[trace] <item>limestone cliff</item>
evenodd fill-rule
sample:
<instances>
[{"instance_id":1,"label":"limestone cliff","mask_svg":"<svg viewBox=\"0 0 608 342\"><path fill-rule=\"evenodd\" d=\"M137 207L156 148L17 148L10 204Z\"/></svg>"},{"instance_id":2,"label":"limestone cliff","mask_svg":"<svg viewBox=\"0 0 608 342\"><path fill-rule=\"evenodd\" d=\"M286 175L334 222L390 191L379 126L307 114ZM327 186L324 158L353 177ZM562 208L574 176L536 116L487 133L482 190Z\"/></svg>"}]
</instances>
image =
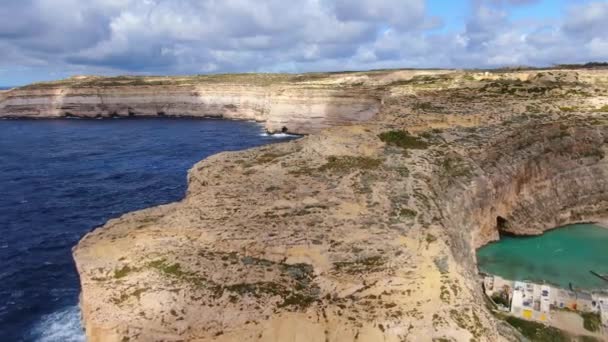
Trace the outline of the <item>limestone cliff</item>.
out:
<instances>
[{"instance_id":1,"label":"limestone cliff","mask_svg":"<svg viewBox=\"0 0 608 342\"><path fill-rule=\"evenodd\" d=\"M516 72L405 71L362 73L352 76L358 92L366 89L381 101L378 114L363 124L329 128L295 141L239 152L221 153L198 163L189 171L187 196L180 202L127 214L86 235L73 251L82 284L81 305L88 341L434 341L438 340L481 341L519 340L521 335L493 315L484 301L476 274L474 248L496 239L500 230L521 234L537 234L565 223L605 219L608 214L608 165L605 154L608 131L608 70L537 70ZM331 100L346 105L351 97ZM296 95L286 90L281 96L292 99Z\"/></svg>"},{"instance_id":2,"label":"limestone cliff","mask_svg":"<svg viewBox=\"0 0 608 342\"><path fill-rule=\"evenodd\" d=\"M307 134L328 127L370 120L379 111L379 99L376 94L360 84L353 84L349 77L307 75L217 75L211 76L176 77L75 77L61 81L35 84L5 92L0 99L0 117L46 118L69 117L97 118L108 117L192 116L197 117L217 117L265 122L267 130L271 132L286 130L293 133Z\"/></svg>"}]
</instances>

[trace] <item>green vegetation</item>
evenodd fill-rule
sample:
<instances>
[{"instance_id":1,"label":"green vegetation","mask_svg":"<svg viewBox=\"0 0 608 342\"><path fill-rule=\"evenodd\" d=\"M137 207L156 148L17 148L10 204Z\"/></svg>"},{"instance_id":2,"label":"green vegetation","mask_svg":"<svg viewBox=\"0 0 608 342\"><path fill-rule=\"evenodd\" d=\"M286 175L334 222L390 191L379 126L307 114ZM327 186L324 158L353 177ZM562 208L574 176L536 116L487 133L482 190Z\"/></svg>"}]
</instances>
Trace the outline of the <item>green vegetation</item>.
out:
<instances>
[{"instance_id":1,"label":"green vegetation","mask_svg":"<svg viewBox=\"0 0 608 342\"><path fill-rule=\"evenodd\" d=\"M441 165L443 174L451 178L466 177L470 176L472 172L468 166L463 159L459 156L450 156L452 157L447 157L443 160Z\"/></svg>"},{"instance_id":2,"label":"green vegetation","mask_svg":"<svg viewBox=\"0 0 608 342\"><path fill-rule=\"evenodd\" d=\"M505 320L526 337L533 341L544 342L565 342L569 341L568 335L556 328L547 326L543 324L525 320L510 316L508 316Z\"/></svg>"},{"instance_id":3,"label":"green vegetation","mask_svg":"<svg viewBox=\"0 0 608 342\"><path fill-rule=\"evenodd\" d=\"M410 172L408 168L406 167L400 167L395 169L399 174L402 177L408 177L410 174Z\"/></svg>"},{"instance_id":4,"label":"green vegetation","mask_svg":"<svg viewBox=\"0 0 608 342\"><path fill-rule=\"evenodd\" d=\"M440 297L441 301L445 303L450 304L451 294L447 286L443 284L442 284L440 288Z\"/></svg>"},{"instance_id":5,"label":"green vegetation","mask_svg":"<svg viewBox=\"0 0 608 342\"><path fill-rule=\"evenodd\" d=\"M608 112L608 105L605 105L601 107L595 110L598 112Z\"/></svg>"},{"instance_id":6,"label":"green vegetation","mask_svg":"<svg viewBox=\"0 0 608 342\"><path fill-rule=\"evenodd\" d=\"M594 337L588 336L579 336L578 339L579 342L601 342L603 341L599 339Z\"/></svg>"},{"instance_id":7,"label":"green vegetation","mask_svg":"<svg viewBox=\"0 0 608 342\"><path fill-rule=\"evenodd\" d=\"M584 158L585 157L593 157L598 159L602 159L606 156L605 155L604 151L600 148L593 148L590 150L586 151L582 154Z\"/></svg>"},{"instance_id":8,"label":"green vegetation","mask_svg":"<svg viewBox=\"0 0 608 342\"><path fill-rule=\"evenodd\" d=\"M480 338L483 334L485 330L482 323L480 319L473 309L466 308L463 310L459 311L455 309L450 310L450 316L455 323L461 328L467 330L476 338Z\"/></svg>"},{"instance_id":9,"label":"green vegetation","mask_svg":"<svg viewBox=\"0 0 608 342\"><path fill-rule=\"evenodd\" d=\"M283 295L287 292L281 285L275 283L269 282L258 282L256 283L240 283L224 286L223 289L240 295L250 294L257 298L262 294L266 293L272 295Z\"/></svg>"},{"instance_id":10,"label":"green vegetation","mask_svg":"<svg viewBox=\"0 0 608 342\"><path fill-rule=\"evenodd\" d=\"M425 240L427 243L428 244L432 243L436 241L437 241L437 237L432 234L428 233L427 234Z\"/></svg>"},{"instance_id":11,"label":"green vegetation","mask_svg":"<svg viewBox=\"0 0 608 342\"><path fill-rule=\"evenodd\" d=\"M510 302L509 304L508 296L506 296L502 294L494 294L491 298L496 304L500 304L508 308L510 307Z\"/></svg>"},{"instance_id":12,"label":"green vegetation","mask_svg":"<svg viewBox=\"0 0 608 342\"><path fill-rule=\"evenodd\" d=\"M134 270L135 269L133 269L127 265L126 265L121 268L114 271L114 278L119 279L125 277Z\"/></svg>"},{"instance_id":13,"label":"green vegetation","mask_svg":"<svg viewBox=\"0 0 608 342\"><path fill-rule=\"evenodd\" d=\"M578 110L578 108L576 107L571 107L563 106L558 108L563 112L574 112Z\"/></svg>"},{"instance_id":14,"label":"green vegetation","mask_svg":"<svg viewBox=\"0 0 608 342\"><path fill-rule=\"evenodd\" d=\"M400 217L404 218L411 219L415 218L417 216L417 212L414 210L407 208L404 208L400 209L399 213L398 213Z\"/></svg>"},{"instance_id":15,"label":"green vegetation","mask_svg":"<svg viewBox=\"0 0 608 342\"><path fill-rule=\"evenodd\" d=\"M115 304L119 305L121 304L130 298L133 297L137 298L139 300L141 296L142 293L146 292L149 288L141 288L136 290L131 293L121 293L120 297L115 297L110 300Z\"/></svg>"},{"instance_id":16,"label":"green vegetation","mask_svg":"<svg viewBox=\"0 0 608 342\"><path fill-rule=\"evenodd\" d=\"M165 274L174 276L179 277L186 275L186 273L181 269L181 265L178 263L171 264L167 264L165 259L161 259L159 260L153 261L149 263L149 266L152 267Z\"/></svg>"},{"instance_id":17,"label":"green vegetation","mask_svg":"<svg viewBox=\"0 0 608 342\"><path fill-rule=\"evenodd\" d=\"M604 62L588 62L584 64L559 64L555 65L555 68L560 69L560 68L573 69L584 69L603 68L608 67L608 63Z\"/></svg>"},{"instance_id":18,"label":"green vegetation","mask_svg":"<svg viewBox=\"0 0 608 342\"><path fill-rule=\"evenodd\" d=\"M196 287L207 288L209 287L217 290L218 285L211 281L204 278L193 272L184 271L179 263L175 263L171 264L167 263L165 259L160 259L148 263L147 265L152 268L156 270L167 277L171 277L176 279L190 284Z\"/></svg>"},{"instance_id":19,"label":"green vegetation","mask_svg":"<svg viewBox=\"0 0 608 342\"><path fill-rule=\"evenodd\" d=\"M601 323L601 319L599 314L597 313L581 313L581 315L584 321L584 325L583 323L585 329L592 332L596 332L600 330Z\"/></svg>"},{"instance_id":20,"label":"green vegetation","mask_svg":"<svg viewBox=\"0 0 608 342\"><path fill-rule=\"evenodd\" d=\"M417 111L428 112L439 112L444 108L436 106L429 102L417 102L412 105L413 109Z\"/></svg>"},{"instance_id":21,"label":"green vegetation","mask_svg":"<svg viewBox=\"0 0 608 342\"><path fill-rule=\"evenodd\" d=\"M384 142L388 145L395 146L406 149L425 149L429 147L428 143L422 139L418 137L410 135L407 131L397 130L389 131L379 134L380 140Z\"/></svg>"},{"instance_id":22,"label":"green vegetation","mask_svg":"<svg viewBox=\"0 0 608 342\"><path fill-rule=\"evenodd\" d=\"M235 252L223 253L201 250L197 255L211 262L215 260L221 260L225 266L241 264L251 268L258 268L267 271L278 270L281 274L281 282L260 281L229 284L220 284L210 279L206 279L197 273L183 270L179 263L168 263L165 258L149 262L147 265L168 277L211 291L213 298L221 298L225 292L229 292L229 301L236 304L243 295L257 298L277 296L281 297L283 301L279 303L278 307L287 307L298 310L306 308L317 300L319 289L313 281L315 271L311 265L302 263L298 264L289 264L279 263L264 259L247 256L242 258Z\"/></svg>"},{"instance_id":23,"label":"green vegetation","mask_svg":"<svg viewBox=\"0 0 608 342\"><path fill-rule=\"evenodd\" d=\"M182 76L127 76L105 77L90 76L84 77L74 77L56 81L35 83L21 88L22 89L32 90L49 89L55 87L100 87L98 88L111 87L144 86L184 86L212 84L244 84L258 86L268 86L276 84L297 83L305 83L319 81L335 76L345 75L353 72L338 72L334 73L279 74L265 73L218 74L204 75ZM363 84L352 84L348 86L360 86Z\"/></svg>"},{"instance_id":24,"label":"green vegetation","mask_svg":"<svg viewBox=\"0 0 608 342\"><path fill-rule=\"evenodd\" d=\"M408 86L421 89L430 89L442 87L449 85L452 80L453 80L453 76L449 75L417 75L409 79L398 80L388 84L385 86L389 87Z\"/></svg>"},{"instance_id":25,"label":"green vegetation","mask_svg":"<svg viewBox=\"0 0 608 342\"><path fill-rule=\"evenodd\" d=\"M257 163L262 164L269 163L281 157L288 155L288 153L264 153L256 159Z\"/></svg>"},{"instance_id":26,"label":"green vegetation","mask_svg":"<svg viewBox=\"0 0 608 342\"><path fill-rule=\"evenodd\" d=\"M334 263L334 268L339 271L341 271L352 274L377 271L385 264L385 260L379 256L372 256L349 262L338 262Z\"/></svg>"},{"instance_id":27,"label":"green vegetation","mask_svg":"<svg viewBox=\"0 0 608 342\"><path fill-rule=\"evenodd\" d=\"M357 170L361 169L366 170L371 170L376 169L382 165L383 161L384 160L367 157L339 156L331 156L327 158L327 163L319 168L319 171L349 172L353 170Z\"/></svg>"},{"instance_id":28,"label":"green vegetation","mask_svg":"<svg viewBox=\"0 0 608 342\"><path fill-rule=\"evenodd\" d=\"M278 305L278 307L294 307L300 309L304 309L308 307L312 304L318 299L316 296L299 293L292 293L285 298L283 302Z\"/></svg>"}]
</instances>

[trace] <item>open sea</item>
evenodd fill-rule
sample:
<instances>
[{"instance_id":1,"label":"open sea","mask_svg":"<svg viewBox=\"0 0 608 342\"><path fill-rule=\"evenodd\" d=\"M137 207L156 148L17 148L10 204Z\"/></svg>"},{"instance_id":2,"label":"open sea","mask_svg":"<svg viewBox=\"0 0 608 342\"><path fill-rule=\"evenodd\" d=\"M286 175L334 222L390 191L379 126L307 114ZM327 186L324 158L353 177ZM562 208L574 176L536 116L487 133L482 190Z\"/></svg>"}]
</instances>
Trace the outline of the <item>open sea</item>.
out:
<instances>
[{"instance_id":1,"label":"open sea","mask_svg":"<svg viewBox=\"0 0 608 342\"><path fill-rule=\"evenodd\" d=\"M540 283L545 282L567 289L571 283L574 288L588 289L608 289L608 282L593 275L589 271L594 271L600 274L608 274L608 228L601 227L591 224L577 224L556 229L546 232L542 235L530 237L517 237L505 236L499 241L483 247L477 251L477 259L480 270L511 280L527 280Z\"/></svg>"},{"instance_id":2,"label":"open sea","mask_svg":"<svg viewBox=\"0 0 608 342\"><path fill-rule=\"evenodd\" d=\"M286 135L267 136L257 123L206 119L159 119L76 120L0 120L0 341L14 342L23 341L84 341L78 306L79 282L70 250L83 235L110 219L131 211L179 200L185 195L187 170L199 160L222 151L239 150L294 138Z\"/></svg>"}]
</instances>

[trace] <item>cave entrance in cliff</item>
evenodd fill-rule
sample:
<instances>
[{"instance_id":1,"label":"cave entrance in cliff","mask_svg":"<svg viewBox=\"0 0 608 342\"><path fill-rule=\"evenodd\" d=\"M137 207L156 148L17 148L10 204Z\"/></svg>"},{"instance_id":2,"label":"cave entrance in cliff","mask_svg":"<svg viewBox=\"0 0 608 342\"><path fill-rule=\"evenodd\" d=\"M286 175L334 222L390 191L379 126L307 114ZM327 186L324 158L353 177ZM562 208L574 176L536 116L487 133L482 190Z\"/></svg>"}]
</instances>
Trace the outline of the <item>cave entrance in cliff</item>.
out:
<instances>
[{"instance_id":1,"label":"cave entrance in cliff","mask_svg":"<svg viewBox=\"0 0 608 342\"><path fill-rule=\"evenodd\" d=\"M497 216L496 219L496 227L499 233L501 234L505 233L509 225L509 224L508 220L501 216Z\"/></svg>"}]
</instances>

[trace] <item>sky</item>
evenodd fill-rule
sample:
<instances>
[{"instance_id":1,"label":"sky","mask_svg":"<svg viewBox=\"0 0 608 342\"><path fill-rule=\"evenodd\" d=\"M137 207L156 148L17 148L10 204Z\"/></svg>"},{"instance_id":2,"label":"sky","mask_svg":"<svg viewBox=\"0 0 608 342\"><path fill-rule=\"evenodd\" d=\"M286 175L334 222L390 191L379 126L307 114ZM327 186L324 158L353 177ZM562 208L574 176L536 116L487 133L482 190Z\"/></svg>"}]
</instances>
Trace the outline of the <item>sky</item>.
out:
<instances>
[{"instance_id":1,"label":"sky","mask_svg":"<svg viewBox=\"0 0 608 342\"><path fill-rule=\"evenodd\" d=\"M238 0L0 0L0 86L12 86L79 75L173 75L241 72L293 72L359 70L390 68L487 68L509 66L548 66L559 63L581 63L591 61L608 61L608 1L585 0Z\"/></svg>"}]
</instances>

